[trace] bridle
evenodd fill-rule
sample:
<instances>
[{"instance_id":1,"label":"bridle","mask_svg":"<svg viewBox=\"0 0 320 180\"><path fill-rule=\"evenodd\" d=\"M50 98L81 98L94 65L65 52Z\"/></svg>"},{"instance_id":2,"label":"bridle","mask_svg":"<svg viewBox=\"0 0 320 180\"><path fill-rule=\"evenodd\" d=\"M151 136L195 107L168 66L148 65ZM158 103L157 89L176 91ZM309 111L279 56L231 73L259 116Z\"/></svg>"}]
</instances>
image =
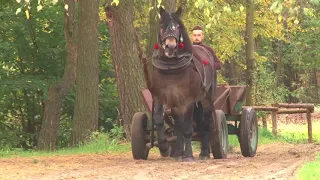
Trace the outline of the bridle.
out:
<instances>
[{"instance_id":1,"label":"bridle","mask_svg":"<svg viewBox=\"0 0 320 180\"><path fill-rule=\"evenodd\" d=\"M159 32L158 41L161 45L164 50L165 48L165 39L169 37L173 37L177 40L177 44L182 43L183 41L183 36L181 32L181 29L179 25L175 25L172 17L170 13L169 14L170 18L170 22L167 27L163 34L164 35L161 39L160 37L160 33ZM179 31L176 31L177 30Z\"/></svg>"}]
</instances>

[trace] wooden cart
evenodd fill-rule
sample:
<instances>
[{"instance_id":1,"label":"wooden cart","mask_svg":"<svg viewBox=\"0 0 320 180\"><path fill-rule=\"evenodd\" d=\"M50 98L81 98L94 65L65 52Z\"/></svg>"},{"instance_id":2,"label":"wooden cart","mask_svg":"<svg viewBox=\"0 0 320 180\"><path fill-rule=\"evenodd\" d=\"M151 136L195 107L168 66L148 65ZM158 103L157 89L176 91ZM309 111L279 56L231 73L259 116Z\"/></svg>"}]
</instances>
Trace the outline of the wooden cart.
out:
<instances>
[{"instance_id":1,"label":"wooden cart","mask_svg":"<svg viewBox=\"0 0 320 180\"><path fill-rule=\"evenodd\" d=\"M253 157L256 153L258 141L258 125L256 117L256 113L254 109L249 107L242 108L246 95L246 86L234 86L221 85L217 86L214 105L215 105L216 120L210 142L211 146L211 151L215 159L227 158L228 148L228 135L231 134L237 135L240 144L242 155L246 157ZM147 113L139 112L135 113L133 117L131 131L133 159L147 159L150 149L157 145L155 130L152 119L152 96L148 89L142 89L141 93L144 100L144 105L150 111ZM168 142L172 142L177 138L174 134L173 123L172 118L165 114L164 119L166 123L166 134ZM200 141L198 136L199 132L195 131L192 138L193 141Z\"/></svg>"}]
</instances>

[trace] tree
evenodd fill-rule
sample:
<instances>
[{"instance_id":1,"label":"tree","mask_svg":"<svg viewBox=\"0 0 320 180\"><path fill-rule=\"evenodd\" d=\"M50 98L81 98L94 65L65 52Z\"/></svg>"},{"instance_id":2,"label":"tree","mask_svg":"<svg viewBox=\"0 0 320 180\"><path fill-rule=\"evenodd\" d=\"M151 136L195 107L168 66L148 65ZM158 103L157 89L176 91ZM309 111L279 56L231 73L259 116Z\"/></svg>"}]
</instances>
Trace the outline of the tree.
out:
<instances>
[{"instance_id":1,"label":"tree","mask_svg":"<svg viewBox=\"0 0 320 180\"><path fill-rule=\"evenodd\" d=\"M176 10L176 0L164 0L163 2L165 9L169 12L175 12Z\"/></svg>"},{"instance_id":2,"label":"tree","mask_svg":"<svg viewBox=\"0 0 320 180\"><path fill-rule=\"evenodd\" d=\"M65 4L68 4L68 9L64 9L64 28L66 43L67 53L67 57L65 69L62 79L59 83L53 85L49 88L48 95L47 99L45 100L44 113L38 143L38 150L54 150L56 145L56 140L58 135L59 125L61 113L62 102L64 98L70 91L73 87L75 83L76 77L76 62L77 58L76 37L75 9L75 4L74 0L65 0Z\"/></svg>"},{"instance_id":3,"label":"tree","mask_svg":"<svg viewBox=\"0 0 320 180\"><path fill-rule=\"evenodd\" d=\"M246 45L246 68L247 66L246 73L246 83L248 87L246 103L251 106L252 102L253 75L254 61L254 39L253 35L254 25L254 0L246 0L246 33L245 37Z\"/></svg>"},{"instance_id":4,"label":"tree","mask_svg":"<svg viewBox=\"0 0 320 180\"><path fill-rule=\"evenodd\" d=\"M138 111L143 111L145 110L140 92L141 88L145 87L145 83L142 72L142 67L138 52L138 45L136 33L133 24L134 15L133 12L133 8L134 2L131 0L121 0L118 6L110 5L110 1L107 1L107 5L105 9L107 20L107 25L110 33L112 56L113 63L117 80L118 91L120 99L120 111L121 117L124 122L124 128L127 138L131 139L130 138L130 134L131 120L134 114Z\"/></svg>"},{"instance_id":5,"label":"tree","mask_svg":"<svg viewBox=\"0 0 320 180\"><path fill-rule=\"evenodd\" d=\"M72 145L76 145L84 141L90 134L92 132L96 130L98 126L99 110L99 103L98 101L99 95L99 41L98 37L99 33L98 29L99 17L99 0L79 0L79 22L77 38L78 55L76 83L76 97L74 114L74 118L72 123L71 142Z\"/></svg>"}]
</instances>

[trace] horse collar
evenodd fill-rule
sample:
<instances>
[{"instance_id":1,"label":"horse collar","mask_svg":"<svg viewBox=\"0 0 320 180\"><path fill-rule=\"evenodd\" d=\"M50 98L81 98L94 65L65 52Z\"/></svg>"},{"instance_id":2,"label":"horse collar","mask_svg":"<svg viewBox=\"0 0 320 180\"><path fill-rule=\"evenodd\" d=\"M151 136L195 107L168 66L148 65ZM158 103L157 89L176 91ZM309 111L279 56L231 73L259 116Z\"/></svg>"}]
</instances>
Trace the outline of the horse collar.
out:
<instances>
[{"instance_id":1,"label":"horse collar","mask_svg":"<svg viewBox=\"0 0 320 180\"><path fill-rule=\"evenodd\" d=\"M159 54L157 53L155 53L152 58L153 60L153 66L157 69L165 71L176 71L181 70L185 68L189 65L191 64L193 57L192 53L186 53L179 55L175 56L177 57L172 58L172 60L166 61L160 58Z\"/></svg>"}]
</instances>

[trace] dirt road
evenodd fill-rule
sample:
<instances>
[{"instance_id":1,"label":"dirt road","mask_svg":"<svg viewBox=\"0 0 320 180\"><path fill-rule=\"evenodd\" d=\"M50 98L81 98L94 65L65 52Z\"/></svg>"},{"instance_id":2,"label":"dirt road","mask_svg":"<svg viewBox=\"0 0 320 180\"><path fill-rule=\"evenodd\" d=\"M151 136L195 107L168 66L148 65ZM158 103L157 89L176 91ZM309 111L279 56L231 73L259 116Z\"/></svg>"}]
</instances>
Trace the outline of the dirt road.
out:
<instances>
[{"instance_id":1,"label":"dirt road","mask_svg":"<svg viewBox=\"0 0 320 180\"><path fill-rule=\"evenodd\" d=\"M253 158L244 158L240 153L239 149L235 149L234 152L230 153L227 159L219 160L211 159L207 161L200 161L197 157L195 162L176 162L169 158L161 158L158 153L150 153L148 161L133 161L131 153L119 154L103 154L83 155L61 156L0 159L0 179L6 179L10 180L17 179L33 179L47 179L51 180L62 179L115 179L136 180L149 179L162 180L175 179L179 180L188 179L196 180L227 179L289 179L295 179L295 174L296 170L302 163L313 159L315 152L320 152L320 145L304 144L296 145L279 143L277 144L263 145L258 147L258 154ZM196 151L194 156L198 157Z\"/></svg>"}]
</instances>

